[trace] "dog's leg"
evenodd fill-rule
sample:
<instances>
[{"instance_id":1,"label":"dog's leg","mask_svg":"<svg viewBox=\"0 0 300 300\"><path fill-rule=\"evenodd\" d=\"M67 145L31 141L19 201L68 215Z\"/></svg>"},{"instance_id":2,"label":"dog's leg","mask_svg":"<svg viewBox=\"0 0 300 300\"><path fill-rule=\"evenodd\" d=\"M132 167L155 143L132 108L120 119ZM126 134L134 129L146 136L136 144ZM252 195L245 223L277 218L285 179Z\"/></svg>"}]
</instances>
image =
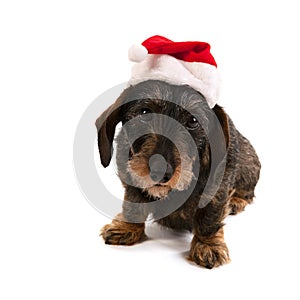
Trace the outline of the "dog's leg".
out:
<instances>
[{"instance_id":1,"label":"dog's leg","mask_svg":"<svg viewBox=\"0 0 300 300\"><path fill-rule=\"evenodd\" d=\"M105 225L101 230L100 234L103 238L106 244L117 245L132 245L136 243L141 242L147 238L144 231L145 227L144 223L147 217L147 215L143 209L143 206L133 206L129 204L132 202L142 202L143 197L139 192L131 189L127 188L125 192L125 200L128 200L123 203L123 212L117 215L111 224Z\"/></svg>"},{"instance_id":2,"label":"dog's leg","mask_svg":"<svg viewBox=\"0 0 300 300\"><path fill-rule=\"evenodd\" d=\"M244 211L245 208L250 202L238 197L232 197L230 200L230 213L231 215L235 215L243 211Z\"/></svg>"},{"instance_id":3,"label":"dog's leg","mask_svg":"<svg viewBox=\"0 0 300 300\"><path fill-rule=\"evenodd\" d=\"M242 190L236 190L230 198L229 205L230 209L230 213L231 215L235 215L243 211L247 205L252 203L253 202L254 194L254 186L250 191Z\"/></svg>"},{"instance_id":4,"label":"dog's leg","mask_svg":"<svg viewBox=\"0 0 300 300\"><path fill-rule=\"evenodd\" d=\"M191 245L190 256L188 257L199 265L210 269L224 264L230 261L228 249L224 241L223 222L224 218L228 215L229 210L228 205L228 194L223 192L218 192L212 201L208 205L203 208L200 208L196 211L195 220L194 236Z\"/></svg>"},{"instance_id":5,"label":"dog's leg","mask_svg":"<svg viewBox=\"0 0 300 300\"><path fill-rule=\"evenodd\" d=\"M230 200L230 206L231 210L230 214L234 215L243 211L245 207L249 204L253 202L254 194L255 187L259 179L260 171L261 166L257 155L254 149L248 140L239 134L238 136L240 149L239 156L239 163L237 169L237 173L234 184L235 190Z\"/></svg>"}]
</instances>

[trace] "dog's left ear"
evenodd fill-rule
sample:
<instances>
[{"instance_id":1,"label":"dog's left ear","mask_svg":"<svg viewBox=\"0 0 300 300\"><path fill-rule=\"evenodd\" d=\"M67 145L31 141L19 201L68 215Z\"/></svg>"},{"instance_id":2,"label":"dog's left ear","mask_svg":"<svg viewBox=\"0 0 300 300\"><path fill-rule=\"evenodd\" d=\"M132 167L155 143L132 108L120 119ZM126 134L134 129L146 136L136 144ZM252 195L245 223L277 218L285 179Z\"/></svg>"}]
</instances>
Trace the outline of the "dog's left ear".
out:
<instances>
[{"instance_id":1,"label":"dog's left ear","mask_svg":"<svg viewBox=\"0 0 300 300\"><path fill-rule=\"evenodd\" d=\"M209 141L211 150L214 154L215 167L219 165L220 162L224 161L225 156L226 157L230 139L229 123L227 115L223 109L219 105L215 105L214 109L213 107L214 116L211 116L209 128Z\"/></svg>"},{"instance_id":2,"label":"dog's left ear","mask_svg":"<svg viewBox=\"0 0 300 300\"><path fill-rule=\"evenodd\" d=\"M230 131L228 117L223 108L218 105L215 105L213 109L214 112L217 117L220 124L221 125L225 140L226 145L226 149L228 149L230 138Z\"/></svg>"},{"instance_id":3,"label":"dog's left ear","mask_svg":"<svg viewBox=\"0 0 300 300\"><path fill-rule=\"evenodd\" d=\"M100 155L102 166L107 167L111 160L113 150L112 145L114 139L115 129L117 125L121 120L120 112L123 100L123 94L116 100L117 101L113 104L98 117L95 123L97 129L98 135L98 147Z\"/></svg>"}]
</instances>

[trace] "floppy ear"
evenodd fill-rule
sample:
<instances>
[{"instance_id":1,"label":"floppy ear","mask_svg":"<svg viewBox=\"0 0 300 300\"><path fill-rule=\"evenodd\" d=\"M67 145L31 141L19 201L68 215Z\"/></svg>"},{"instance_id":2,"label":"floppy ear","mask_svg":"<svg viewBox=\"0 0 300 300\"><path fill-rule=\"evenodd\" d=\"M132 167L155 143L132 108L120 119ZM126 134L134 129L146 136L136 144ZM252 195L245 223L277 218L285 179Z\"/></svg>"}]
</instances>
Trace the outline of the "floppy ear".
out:
<instances>
[{"instance_id":1,"label":"floppy ear","mask_svg":"<svg viewBox=\"0 0 300 300\"><path fill-rule=\"evenodd\" d=\"M102 166L107 167L111 160L113 148L112 150L112 144L114 139L115 129L117 125L121 120L120 112L122 103L122 94L117 100L117 101L101 114L96 121L95 124L97 128L98 136L98 147L100 155Z\"/></svg>"},{"instance_id":2,"label":"floppy ear","mask_svg":"<svg viewBox=\"0 0 300 300\"><path fill-rule=\"evenodd\" d=\"M219 163L223 162L226 157L230 139L229 124L227 115L223 109L220 106L216 105L212 110L214 112L214 116L210 116L209 134L209 138L210 148L213 154L214 158L214 166L211 168L218 167Z\"/></svg>"},{"instance_id":3,"label":"floppy ear","mask_svg":"<svg viewBox=\"0 0 300 300\"><path fill-rule=\"evenodd\" d=\"M221 125L225 140L226 144L226 148L227 150L229 145L230 139L230 131L228 117L223 108L218 105L215 105L213 109L213 110L217 117Z\"/></svg>"}]
</instances>

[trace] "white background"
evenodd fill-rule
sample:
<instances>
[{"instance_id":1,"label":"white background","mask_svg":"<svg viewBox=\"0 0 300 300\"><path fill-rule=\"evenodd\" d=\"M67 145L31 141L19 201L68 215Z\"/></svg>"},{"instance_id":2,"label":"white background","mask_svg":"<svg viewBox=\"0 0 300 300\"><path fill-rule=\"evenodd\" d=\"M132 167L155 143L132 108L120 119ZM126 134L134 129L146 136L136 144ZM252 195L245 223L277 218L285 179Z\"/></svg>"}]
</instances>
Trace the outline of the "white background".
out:
<instances>
[{"instance_id":1,"label":"white background","mask_svg":"<svg viewBox=\"0 0 300 300\"><path fill-rule=\"evenodd\" d=\"M0 174L1 178L0 201L0 299L164 299L270 299L276 296L282 299L299 299L299 166L299 79L300 59L298 1L201 1L144 1L11 1L0 3L0 121L1 139ZM127 48L133 43L139 43L155 33L177 41L200 40L209 42L223 78L223 92L219 103L224 106L240 131L250 139L257 150L263 166L255 203L239 216L228 218L225 233L232 260L231 264L211 271L199 268L186 261L190 237L162 230L154 226L148 228L149 242L128 248L106 246L98 236L99 229L110 220L101 215L87 203L80 191L73 172L72 157L73 140L77 124L86 107L103 91L128 79L131 65L127 60Z\"/></svg>"}]
</instances>

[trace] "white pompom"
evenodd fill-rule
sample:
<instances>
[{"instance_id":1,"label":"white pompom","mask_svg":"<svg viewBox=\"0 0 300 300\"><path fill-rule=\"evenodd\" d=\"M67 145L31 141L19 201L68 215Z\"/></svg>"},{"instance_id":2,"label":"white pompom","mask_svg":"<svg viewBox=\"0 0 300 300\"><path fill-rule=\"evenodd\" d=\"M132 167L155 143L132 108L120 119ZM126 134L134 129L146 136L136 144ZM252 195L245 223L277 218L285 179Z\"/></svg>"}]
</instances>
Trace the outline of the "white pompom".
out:
<instances>
[{"instance_id":1,"label":"white pompom","mask_svg":"<svg viewBox=\"0 0 300 300\"><path fill-rule=\"evenodd\" d=\"M146 57L148 53L147 49L142 45L133 45L129 48L128 52L128 56L129 60L135 62L139 62L143 61Z\"/></svg>"}]
</instances>

